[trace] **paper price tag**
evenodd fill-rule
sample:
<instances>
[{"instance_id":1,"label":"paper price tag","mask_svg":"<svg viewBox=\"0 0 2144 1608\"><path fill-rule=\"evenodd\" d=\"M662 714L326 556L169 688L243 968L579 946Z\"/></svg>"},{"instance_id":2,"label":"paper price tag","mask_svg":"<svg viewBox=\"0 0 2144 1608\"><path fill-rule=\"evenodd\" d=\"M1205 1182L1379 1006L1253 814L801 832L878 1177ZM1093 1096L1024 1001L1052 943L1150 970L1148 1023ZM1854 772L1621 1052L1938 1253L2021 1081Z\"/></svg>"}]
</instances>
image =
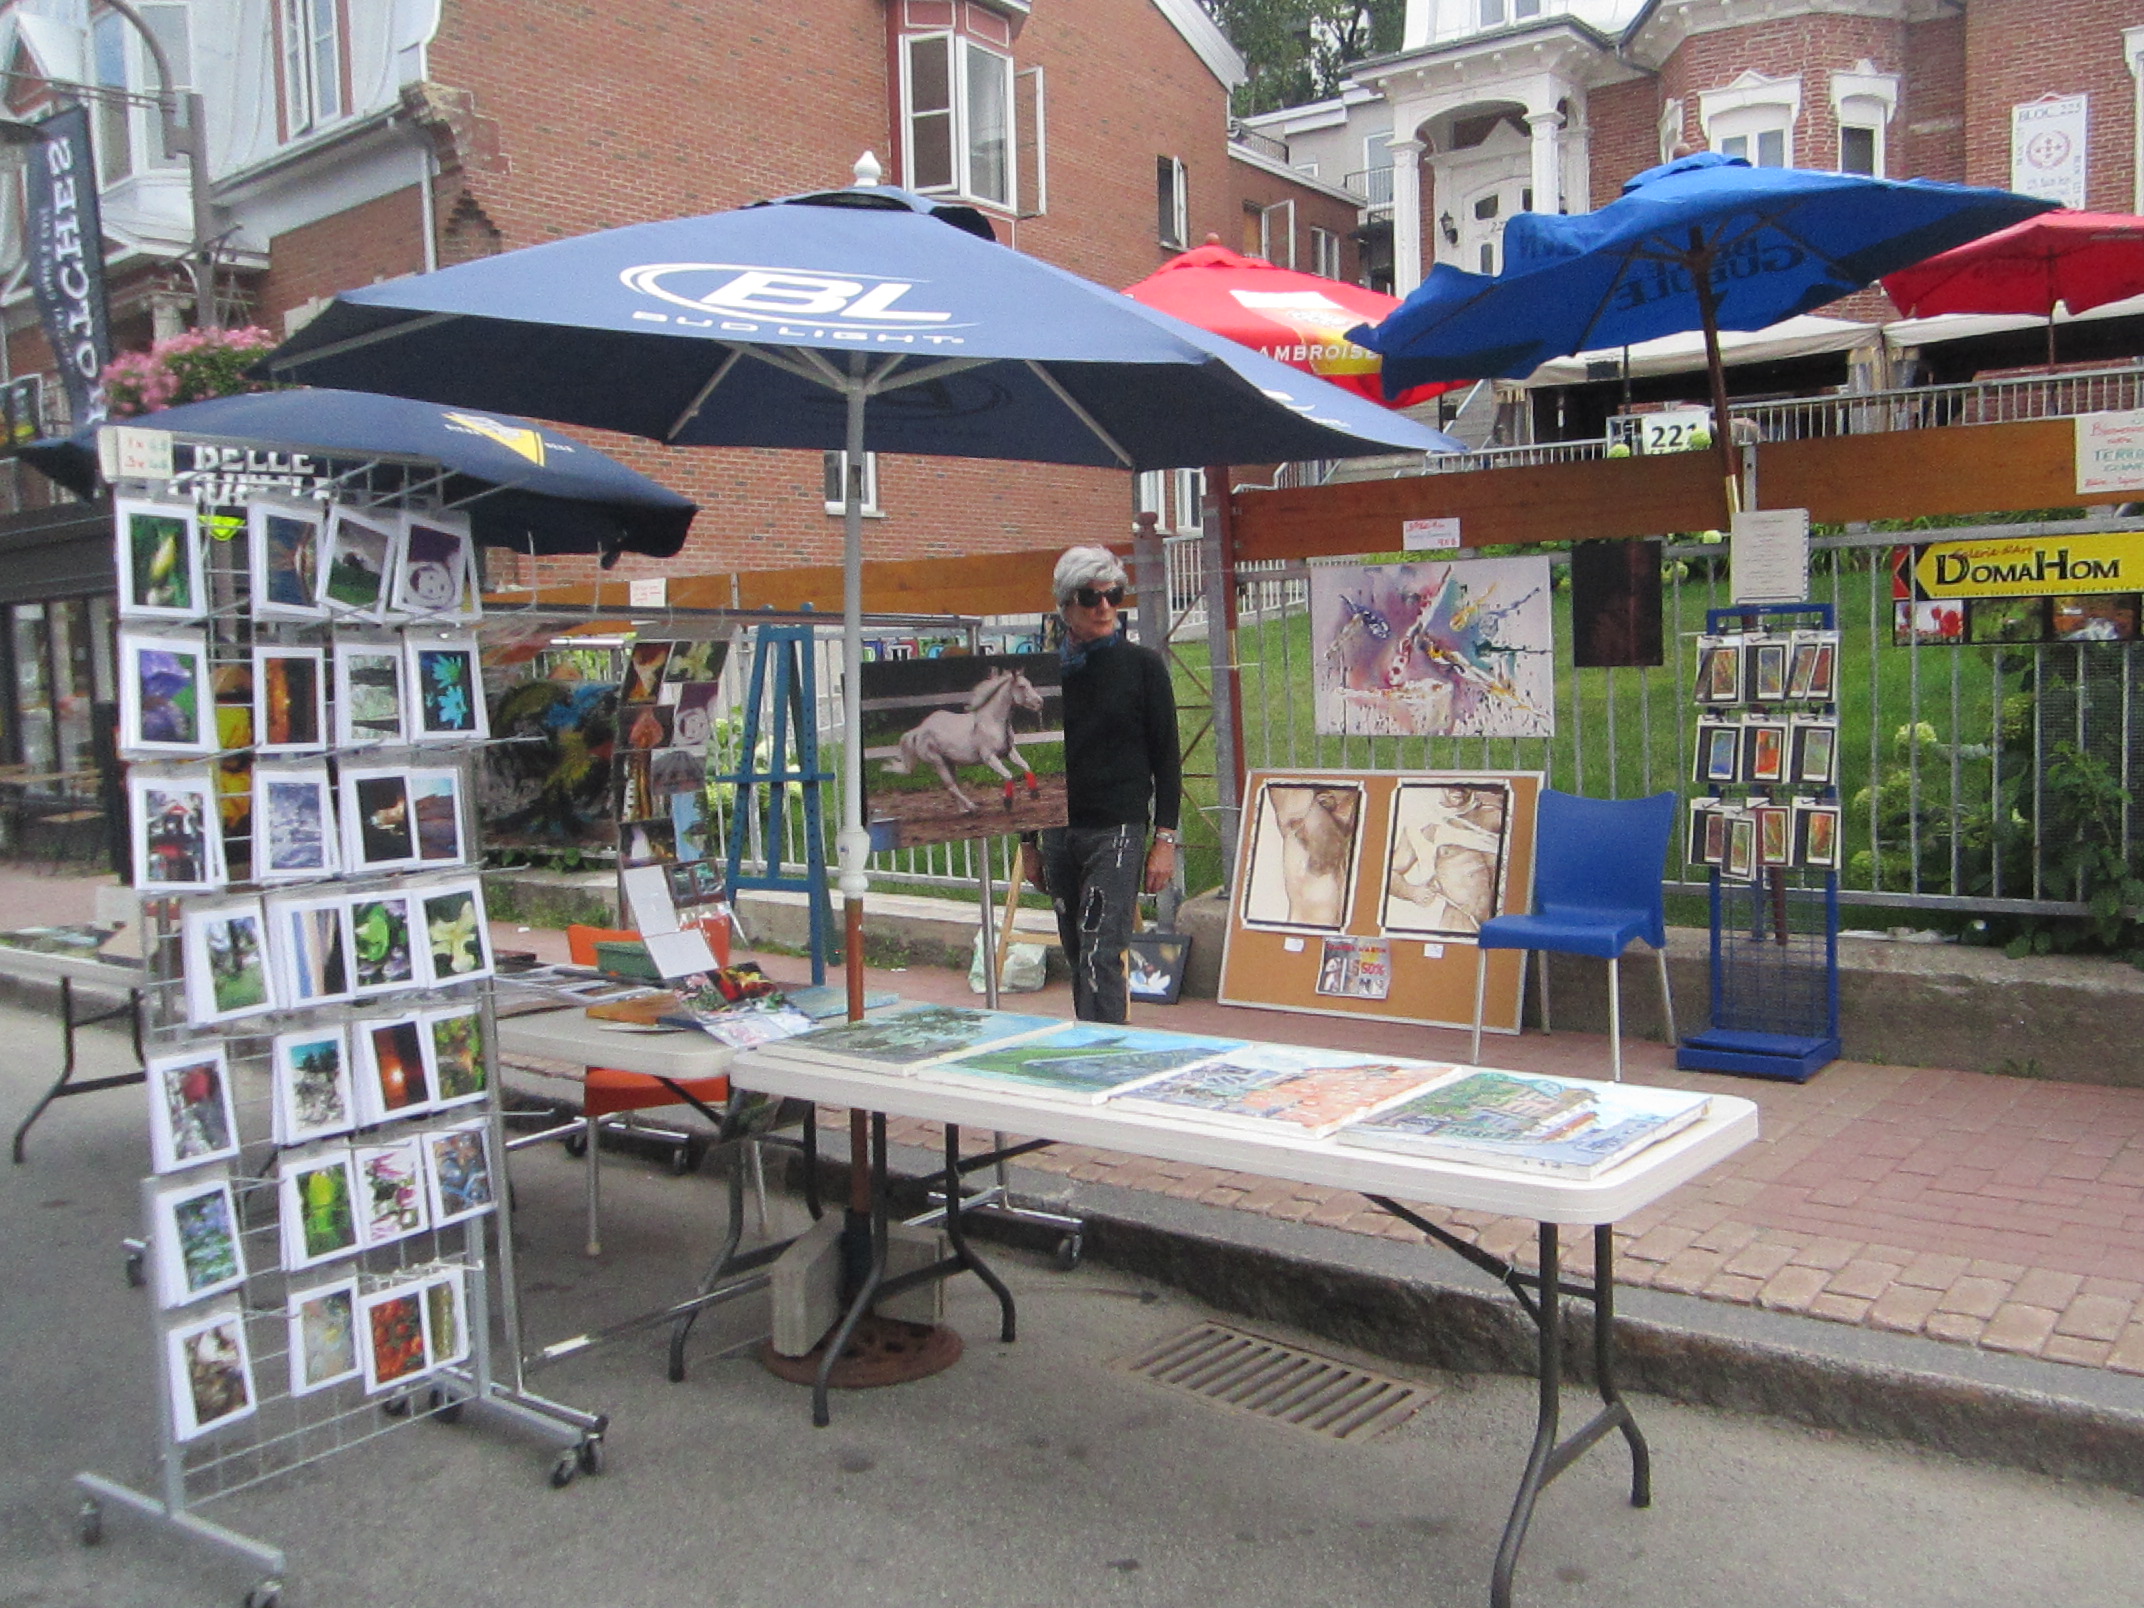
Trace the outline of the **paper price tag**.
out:
<instances>
[{"instance_id":1,"label":"paper price tag","mask_svg":"<svg viewBox=\"0 0 2144 1608\"><path fill-rule=\"evenodd\" d=\"M1306 940L1300 937L1290 937L1284 940L1284 951L1290 953L1302 953L1306 947Z\"/></svg>"},{"instance_id":2,"label":"paper price tag","mask_svg":"<svg viewBox=\"0 0 2144 1608\"><path fill-rule=\"evenodd\" d=\"M1458 517L1439 517L1403 521L1403 545L1406 550L1444 550L1457 549L1461 544L1461 525Z\"/></svg>"},{"instance_id":3,"label":"paper price tag","mask_svg":"<svg viewBox=\"0 0 2144 1608\"><path fill-rule=\"evenodd\" d=\"M629 606L634 608L651 607L663 607L667 605L667 577L658 576L650 578L633 578L629 580Z\"/></svg>"},{"instance_id":4,"label":"paper price tag","mask_svg":"<svg viewBox=\"0 0 2144 1608\"><path fill-rule=\"evenodd\" d=\"M173 438L170 432L133 426L109 426L98 433L100 468L109 482L126 478L169 479L174 475Z\"/></svg>"}]
</instances>

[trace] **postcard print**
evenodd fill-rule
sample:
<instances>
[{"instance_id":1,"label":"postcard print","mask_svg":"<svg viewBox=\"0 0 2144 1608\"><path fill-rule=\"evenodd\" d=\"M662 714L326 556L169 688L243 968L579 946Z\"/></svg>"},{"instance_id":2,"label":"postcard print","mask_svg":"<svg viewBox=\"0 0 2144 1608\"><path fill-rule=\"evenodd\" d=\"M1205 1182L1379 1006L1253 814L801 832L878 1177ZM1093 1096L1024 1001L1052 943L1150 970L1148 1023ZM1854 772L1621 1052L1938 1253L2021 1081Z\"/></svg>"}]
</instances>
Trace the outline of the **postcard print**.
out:
<instances>
[{"instance_id":1,"label":"postcard print","mask_svg":"<svg viewBox=\"0 0 2144 1608\"><path fill-rule=\"evenodd\" d=\"M352 872L404 869L418 862L408 775L402 768L342 766L340 774L341 804L345 862Z\"/></svg>"},{"instance_id":2,"label":"postcard print","mask_svg":"<svg viewBox=\"0 0 2144 1608\"><path fill-rule=\"evenodd\" d=\"M400 743L406 739L402 683L403 652L396 644L338 641L335 646L335 724L337 746L357 746Z\"/></svg>"},{"instance_id":3,"label":"postcard print","mask_svg":"<svg viewBox=\"0 0 2144 1608\"><path fill-rule=\"evenodd\" d=\"M173 1438L181 1443L193 1441L255 1414L257 1403L243 1316L237 1309L224 1309L170 1330L166 1336L169 1395L173 1407Z\"/></svg>"},{"instance_id":4,"label":"postcard print","mask_svg":"<svg viewBox=\"0 0 2144 1608\"><path fill-rule=\"evenodd\" d=\"M316 647L255 646L254 653L254 747L264 753L311 752L327 746L323 651Z\"/></svg>"},{"instance_id":5,"label":"postcard print","mask_svg":"<svg viewBox=\"0 0 2144 1608\"><path fill-rule=\"evenodd\" d=\"M367 1393L375 1393L423 1375L430 1366L425 1334L423 1289L418 1283L408 1280L358 1298L363 1375Z\"/></svg>"},{"instance_id":6,"label":"postcard print","mask_svg":"<svg viewBox=\"0 0 2144 1608\"><path fill-rule=\"evenodd\" d=\"M345 1133L356 1125L357 1115L346 1026L336 1023L277 1035L272 1043L273 1135L278 1146L297 1146Z\"/></svg>"},{"instance_id":7,"label":"postcard print","mask_svg":"<svg viewBox=\"0 0 2144 1608\"><path fill-rule=\"evenodd\" d=\"M412 899L401 893L355 896L350 903L353 938L354 992L362 995L413 986L419 982L412 939Z\"/></svg>"},{"instance_id":8,"label":"postcard print","mask_svg":"<svg viewBox=\"0 0 2144 1608\"><path fill-rule=\"evenodd\" d=\"M457 612L464 590L464 569L470 553L466 516L411 513L406 518L406 535L394 588L393 605L398 612L410 615L438 615Z\"/></svg>"},{"instance_id":9,"label":"postcard print","mask_svg":"<svg viewBox=\"0 0 2144 1608\"><path fill-rule=\"evenodd\" d=\"M1249 871L1245 879L1240 917L1247 926L1294 931L1342 931L1347 924L1361 846L1364 788L1360 782L1338 779L1269 780L1261 785L1255 804Z\"/></svg>"},{"instance_id":10,"label":"postcard print","mask_svg":"<svg viewBox=\"0 0 2144 1608\"><path fill-rule=\"evenodd\" d=\"M247 513L252 610L257 618L320 619L326 614L318 599L324 510L318 505L257 500L249 505Z\"/></svg>"},{"instance_id":11,"label":"postcard print","mask_svg":"<svg viewBox=\"0 0 2144 1608\"><path fill-rule=\"evenodd\" d=\"M414 719L409 734L413 741L450 741L480 739L488 735L478 644L473 636L426 638L413 635L406 644L408 683Z\"/></svg>"},{"instance_id":12,"label":"postcard print","mask_svg":"<svg viewBox=\"0 0 2144 1608\"><path fill-rule=\"evenodd\" d=\"M426 1155L428 1200L435 1229L491 1211L497 1203L489 1155L488 1120L480 1119L423 1134Z\"/></svg>"},{"instance_id":13,"label":"postcard print","mask_svg":"<svg viewBox=\"0 0 2144 1608\"><path fill-rule=\"evenodd\" d=\"M287 1154L281 1158L279 1217L284 1268L292 1270L311 1267L358 1251L357 1192L350 1151L338 1148L311 1156Z\"/></svg>"},{"instance_id":14,"label":"postcard print","mask_svg":"<svg viewBox=\"0 0 2144 1608\"><path fill-rule=\"evenodd\" d=\"M419 891L430 981L435 984L462 982L492 975L493 965L481 885L472 881Z\"/></svg>"},{"instance_id":15,"label":"postcard print","mask_svg":"<svg viewBox=\"0 0 2144 1608\"><path fill-rule=\"evenodd\" d=\"M129 771L129 812L133 838L135 887L145 892L212 891L222 885L221 823L213 777L206 771L162 772L136 767Z\"/></svg>"},{"instance_id":16,"label":"postcard print","mask_svg":"<svg viewBox=\"0 0 2144 1608\"><path fill-rule=\"evenodd\" d=\"M341 851L327 768L255 766L252 775L253 879L262 883L328 877L339 871Z\"/></svg>"},{"instance_id":17,"label":"postcard print","mask_svg":"<svg viewBox=\"0 0 2144 1608\"><path fill-rule=\"evenodd\" d=\"M208 613L203 568L203 548L197 513L191 506L116 499L114 505L120 613L123 617L197 619Z\"/></svg>"},{"instance_id":18,"label":"postcard print","mask_svg":"<svg viewBox=\"0 0 2144 1608\"><path fill-rule=\"evenodd\" d=\"M155 1261L161 1305L171 1309L239 1286L247 1275L234 1196L229 1178L220 1176L208 1181L189 1183L160 1191L156 1197Z\"/></svg>"},{"instance_id":19,"label":"postcard print","mask_svg":"<svg viewBox=\"0 0 2144 1608\"><path fill-rule=\"evenodd\" d=\"M361 1368L358 1352L356 1313L357 1285L351 1278L294 1292L287 1315L287 1331L291 1394L308 1395L359 1375Z\"/></svg>"},{"instance_id":20,"label":"postcard print","mask_svg":"<svg viewBox=\"0 0 2144 1608\"><path fill-rule=\"evenodd\" d=\"M400 516L382 513L359 514L337 507L328 526L319 602L333 615L377 622L385 618L391 603L390 587L400 535Z\"/></svg>"},{"instance_id":21,"label":"postcard print","mask_svg":"<svg viewBox=\"0 0 2144 1608\"><path fill-rule=\"evenodd\" d=\"M274 1010L279 1006L270 970L262 904L256 899L213 906L189 906L182 914L182 947L190 1019L198 1023L218 1022Z\"/></svg>"},{"instance_id":22,"label":"postcard print","mask_svg":"<svg viewBox=\"0 0 2144 1608\"><path fill-rule=\"evenodd\" d=\"M120 639L121 744L128 749L152 753L210 754L219 746L210 710L214 707L205 637L198 634L153 635L122 632Z\"/></svg>"},{"instance_id":23,"label":"postcard print","mask_svg":"<svg viewBox=\"0 0 2144 1608\"><path fill-rule=\"evenodd\" d=\"M426 1230L429 1220L419 1141L414 1136L390 1143L356 1146L352 1153L357 1176L357 1217L362 1245L368 1247L386 1244Z\"/></svg>"},{"instance_id":24,"label":"postcard print","mask_svg":"<svg viewBox=\"0 0 2144 1608\"><path fill-rule=\"evenodd\" d=\"M668 641L637 641L632 645L620 701L627 703L653 703L657 700L664 674L675 644Z\"/></svg>"},{"instance_id":25,"label":"postcard print","mask_svg":"<svg viewBox=\"0 0 2144 1608\"><path fill-rule=\"evenodd\" d=\"M349 899L341 895L308 899L285 895L272 897L266 902L271 954L282 997L291 1007L303 1007L349 999L354 991L354 946Z\"/></svg>"},{"instance_id":26,"label":"postcard print","mask_svg":"<svg viewBox=\"0 0 2144 1608\"><path fill-rule=\"evenodd\" d=\"M228 1065L223 1045L212 1042L146 1060L144 1068L150 1093L152 1170L167 1173L236 1155L239 1148Z\"/></svg>"},{"instance_id":27,"label":"postcard print","mask_svg":"<svg viewBox=\"0 0 2144 1608\"><path fill-rule=\"evenodd\" d=\"M412 770L407 773L410 809L414 823L416 857L421 866L432 867L459 865L464 859L461 820L461 772L454 768Z\"/></svg>"},{"instance_id":28,"label":"postcard print","mask_svg":"<svg viewBox=\"0 0 2144 1608\"><path fill-rule=\"evenodd\" d=\"M358 1064L359 1114L366 1123L376 1123L429 1110L433 1098L424 1045L425 1031L419 1017L362 1021L351 1024Z\"/></svg>"},{"instance_id":29,"label":"postcard print","mask_svg":"<svg viewBox=\"0 0 2144 1608\"><path fill-rule=\"evenodd\" d=\"M456 1266L429 1277L424 1283L426 1339L432 1368L445 1367L461 1361L470 1353L471 1341L466 1315L466 1269Z\"/></svg>"},{"instance_id":30,"label":"postcard print","mask_svg":"<svg viewBox=\"0 0 2144 1608\"><path fill-rule=\"evenodd\" d=\"M473 1010L451 1009L430 1014L424 1019L436 1105L442 1108L462 1105L483 1097L489 1086L481 1013Z\"/></svg>"}]
</instances>

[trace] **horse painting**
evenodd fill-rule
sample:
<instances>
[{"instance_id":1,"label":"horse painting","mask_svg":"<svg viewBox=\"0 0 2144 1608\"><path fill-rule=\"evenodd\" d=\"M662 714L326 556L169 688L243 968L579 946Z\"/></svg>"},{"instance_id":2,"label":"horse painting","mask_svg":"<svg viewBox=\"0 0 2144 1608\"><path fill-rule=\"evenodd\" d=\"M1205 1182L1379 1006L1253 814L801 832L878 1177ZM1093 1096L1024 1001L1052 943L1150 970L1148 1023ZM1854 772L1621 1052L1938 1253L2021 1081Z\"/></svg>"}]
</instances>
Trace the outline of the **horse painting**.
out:
<instances>
[{"instance_id":1,"label":"horse painting","mask_svg":"<svg viewBox=\"0 0 2144 1608\"><path fill-rule=\"evenodd\" d=\"M883 761L887 772L909 776L923 763L933 767L964 813L975 814L981 806L961 789L954 774L957 766L983 764L1003 778L1005 809L1013 808L1016 784L1007 760L1020 767L1030 797L1040 793L1036 775L1018 749L1011 722L1015 708L1039 714L1045 705L1043 695L1020 669L995 669L976 685L961 711L938 709L900 737L898 756Z\"/></svg>"}]
</instances>

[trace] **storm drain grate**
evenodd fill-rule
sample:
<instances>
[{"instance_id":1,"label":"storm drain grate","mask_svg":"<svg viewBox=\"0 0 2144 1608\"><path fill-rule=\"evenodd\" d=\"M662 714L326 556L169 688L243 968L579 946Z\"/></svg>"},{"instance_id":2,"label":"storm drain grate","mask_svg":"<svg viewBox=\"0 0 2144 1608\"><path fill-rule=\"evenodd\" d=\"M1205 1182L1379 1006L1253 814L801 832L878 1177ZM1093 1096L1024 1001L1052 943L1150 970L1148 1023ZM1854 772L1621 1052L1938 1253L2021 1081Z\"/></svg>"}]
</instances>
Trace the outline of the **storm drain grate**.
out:
<instances>
[{"instance_id":1,"label":"storm drain grate","mask_svg":"<svg viewBox=\"0 0 2144 1608\"><path fill-rule=\"evenodd\" d=\"M1205 1323L1155 1343L1144 1352L1115 1364L1125 1371L1220 1404L1347 1442L1366 1440L1405 1422L1433 1398L1433 1391L1223 1325Z\"/></svg>"}]
</instances>

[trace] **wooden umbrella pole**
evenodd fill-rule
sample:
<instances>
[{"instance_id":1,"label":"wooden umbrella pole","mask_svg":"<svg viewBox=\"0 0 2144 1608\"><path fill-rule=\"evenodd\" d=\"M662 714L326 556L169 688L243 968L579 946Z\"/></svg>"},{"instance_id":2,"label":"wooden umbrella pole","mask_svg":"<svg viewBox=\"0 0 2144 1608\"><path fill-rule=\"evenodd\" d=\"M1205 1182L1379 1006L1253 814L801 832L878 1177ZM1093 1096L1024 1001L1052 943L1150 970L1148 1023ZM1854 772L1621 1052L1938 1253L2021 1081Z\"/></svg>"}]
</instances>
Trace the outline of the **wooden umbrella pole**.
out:
<instances>
[{"instance_id":1,"label":"wooden umbrella pole","mask_svg":"<svg viewBox=\"0 0 2144 1608\"><path fill-rule=\"evenodd\" d=\"M1722 460L1725 503L1729 519L1740 509L1740 457L1733 441L1718 329L1716 296L1710 278L1715 253L1704 242L1701 230L1693 225L1690 235L1690 252L1685 264L1700 309L1712 403L1714 439Z\"/></svg>"}]
</instances>

